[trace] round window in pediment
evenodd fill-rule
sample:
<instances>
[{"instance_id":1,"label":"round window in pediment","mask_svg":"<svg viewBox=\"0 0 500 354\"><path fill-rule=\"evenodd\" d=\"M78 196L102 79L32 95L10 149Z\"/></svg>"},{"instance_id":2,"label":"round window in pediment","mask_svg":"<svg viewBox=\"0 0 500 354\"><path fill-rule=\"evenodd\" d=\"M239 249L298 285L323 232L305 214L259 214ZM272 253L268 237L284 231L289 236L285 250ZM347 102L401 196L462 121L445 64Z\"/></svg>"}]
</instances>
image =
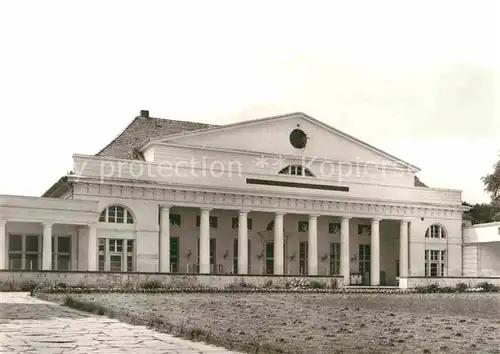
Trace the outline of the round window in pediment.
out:
<instances>
[{"instance_id":1,"label":"round window in pediment","mask_svg":"<svg viewBox=\"0 0 500 354\"><path fill-rule=\"evenodd\" d=\"M293 147L299 149L305 148L305 147L307 143L307 137L305 133L300 129L294 129L290 134L290 142Z\"/></svg>"}]
</instances>

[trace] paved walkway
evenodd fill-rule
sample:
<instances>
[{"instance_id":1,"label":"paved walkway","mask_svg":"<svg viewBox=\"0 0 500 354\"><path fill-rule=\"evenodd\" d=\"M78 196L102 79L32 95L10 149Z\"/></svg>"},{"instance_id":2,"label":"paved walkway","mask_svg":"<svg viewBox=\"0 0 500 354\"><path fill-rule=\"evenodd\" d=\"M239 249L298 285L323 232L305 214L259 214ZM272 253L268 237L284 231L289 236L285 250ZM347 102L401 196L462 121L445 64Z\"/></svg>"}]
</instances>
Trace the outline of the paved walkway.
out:
<instances>
[{"instance_id":1,"label":"paved walkway","mask_svg":"<svg viewBox=\"0 0 500 354\"><path fill-rule=\"evenodd\" d=\"M52 303L39 300L31 297L25 293L0 293L0 353L101 353L105 354L120 353L137 353L141 354L178 353L186 354L201 353L220 354L238 353L221 348L196 342L189 341L174 337L168 334L160 333L142 326L134 326L101 316L96 316L81 312Z\"/></svg>"}]
</instances>

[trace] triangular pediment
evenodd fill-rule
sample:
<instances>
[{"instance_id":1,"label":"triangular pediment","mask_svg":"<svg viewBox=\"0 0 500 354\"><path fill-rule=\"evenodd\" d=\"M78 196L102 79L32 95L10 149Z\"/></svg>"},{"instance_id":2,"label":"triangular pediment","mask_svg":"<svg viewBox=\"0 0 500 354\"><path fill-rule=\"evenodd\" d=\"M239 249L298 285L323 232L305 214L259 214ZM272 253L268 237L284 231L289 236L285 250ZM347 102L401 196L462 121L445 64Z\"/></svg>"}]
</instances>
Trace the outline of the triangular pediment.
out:
<instances>
[{"instance_id":1,"label":"triangular pediment","mask_svg":"<svg viewBox=\"0 0 500 354\"><path fill-rule=\"evenodd\" d=\"M284 115L242 122L223 126L168 136L150 141L145 147L155 144L173 144L183 146L188 146L279 155L322 160L365 163L377 165L400 167L418 171L417 167L357 139L315 119L303 113L295 113ZM306 145L302 148L293 147L290 136L292 131L297 129L303 131L307 137Z\"/></svg>"}]
</instances>

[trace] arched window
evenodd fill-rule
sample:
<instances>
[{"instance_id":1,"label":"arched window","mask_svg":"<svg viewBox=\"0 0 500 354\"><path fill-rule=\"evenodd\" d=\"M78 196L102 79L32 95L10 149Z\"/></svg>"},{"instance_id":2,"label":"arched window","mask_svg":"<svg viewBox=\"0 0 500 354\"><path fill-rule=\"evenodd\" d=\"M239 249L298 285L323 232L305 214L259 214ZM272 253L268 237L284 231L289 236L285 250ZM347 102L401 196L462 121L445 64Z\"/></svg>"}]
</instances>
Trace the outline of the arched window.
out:
<instances>
[{"instance_id":1,"label":"arched window","mask_svg":"<svg viewBox=\"0 0 500 354\"><path fill-rule=\"evenodd\" d=\"M309 169L304 167L300 165L289 165L278 172L278 174L283 174L301 176L305 176L314 177L314 175Z\"/></svg>"},{"instance_id":2,"label":"arched window","mask_svg":"<svg viewBox=\"0 0 500 354\"><path fill-rule=\"evenodd\" d=\"M435 224L430 226L429 226L426 231L425 236L427 238L446 238L446 234L445 230L441 225Z\"/></svg>"},{"instance_id":3,"label":"arched window","mask_svg":"<svg viewBox=\"0 0 500 354\"><path fill-rule=\"evenodd\" d=\"M122 223L130 224L134 224L134 218L132 212L128 209L122 206L118 205L112 205L103 210L100 215L99 222L115 223L124 224Z\"/></svg>"}]
</instances>

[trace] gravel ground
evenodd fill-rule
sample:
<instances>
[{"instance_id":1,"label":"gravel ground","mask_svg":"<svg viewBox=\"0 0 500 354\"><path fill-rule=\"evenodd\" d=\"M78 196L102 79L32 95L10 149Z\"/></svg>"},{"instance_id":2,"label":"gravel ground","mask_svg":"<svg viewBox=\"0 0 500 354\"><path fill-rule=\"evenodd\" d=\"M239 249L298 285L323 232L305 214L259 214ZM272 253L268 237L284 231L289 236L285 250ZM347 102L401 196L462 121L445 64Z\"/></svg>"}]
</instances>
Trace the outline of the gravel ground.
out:
<instances>
[{"instance_id":1,"label":"gravel ground","mask_svg":"<svg viewBox=\"0 0 500 354\"><path fill-rule=\"evenodd\" d=\"M84 294L73 296L77 299L95 303L112 310L136 315L161 317L171 324L200 329L218 338L243 343L260 343L279 347L285 351L297 353L333 353L337 352L352 353L469 353L473 352L488 353L500 353L500 294L423 294L401 295L361 294L166 294L159 295L140 294Z\"/></svg>"}]
</instances>

